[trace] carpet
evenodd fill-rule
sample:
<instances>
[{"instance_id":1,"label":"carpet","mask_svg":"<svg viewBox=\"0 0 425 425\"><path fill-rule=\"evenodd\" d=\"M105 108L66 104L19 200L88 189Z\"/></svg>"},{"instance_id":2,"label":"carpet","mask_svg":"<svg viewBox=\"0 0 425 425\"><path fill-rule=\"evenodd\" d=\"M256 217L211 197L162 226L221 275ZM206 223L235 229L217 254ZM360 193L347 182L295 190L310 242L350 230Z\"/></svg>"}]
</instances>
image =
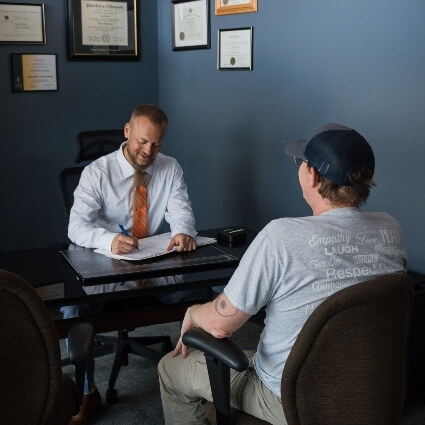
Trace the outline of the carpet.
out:
<instances>
[{"instance_id":1,"label":"carpet","mask_svg":"<svg viewBox=\"0 0 425 425\"><path fill-rule=\"evenodd\" d=\"M129 356L129 365L121 368L115 387L118 393L118 401L114 404L106 404L105 396L114 358L114 354L96 358L95 381L104 402L104 407L90 425L164 425L156 365L153 361L131 354ZM247 323L231 337L242 349L255 349L262 327L253 321L252 321ZM139 328L130 333L134 336L163 335L170 335L173 345L177 342L180 335L180 322L174 322L168 324L164 324ZM64 373L73 374L73 366L67 366L63 368ZM66 357L66 349L64 341L61 341L61 347L62 357Z\"/></svg>"}]
</instances>

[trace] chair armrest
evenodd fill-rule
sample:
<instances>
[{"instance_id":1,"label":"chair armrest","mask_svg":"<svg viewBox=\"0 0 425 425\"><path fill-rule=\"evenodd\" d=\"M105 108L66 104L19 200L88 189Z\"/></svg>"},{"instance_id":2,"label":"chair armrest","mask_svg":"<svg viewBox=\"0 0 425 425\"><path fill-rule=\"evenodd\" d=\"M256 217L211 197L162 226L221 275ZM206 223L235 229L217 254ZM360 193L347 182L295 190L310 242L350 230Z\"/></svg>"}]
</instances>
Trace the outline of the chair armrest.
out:
<instances>
[{"instance_id":1,"label":"chair armrest","mask_svg":"<svg viewBox=\"0 0 425 425\"><path fill-rule=\"evenodd\" d=\"M216 417L218 425L229 423L230 405L230 368L240 372L246 370L249 364L245 353L230 340L226 338L218 339L200 328L194 328L187 331L183 336L183 343L188 346L202 351L206 359L206 363L208 371L213 401L216 409Z\"/></svg>"},{"instance_id":2,"label":"chair armrest","mask_svg":"<svg viewBox=\"0 0 425 425\"><path fill-rule=\"evenodd\" d=\"M183 336L183 343L187 346L197 349L203 352L207 357L219 360L229 367L240 372L246 370L249 364L246 356L242 349L241 349L230 340L226 338L220 339L216 338L200 328L194 328L187 331Z\"/></svg>"}]
</instances>

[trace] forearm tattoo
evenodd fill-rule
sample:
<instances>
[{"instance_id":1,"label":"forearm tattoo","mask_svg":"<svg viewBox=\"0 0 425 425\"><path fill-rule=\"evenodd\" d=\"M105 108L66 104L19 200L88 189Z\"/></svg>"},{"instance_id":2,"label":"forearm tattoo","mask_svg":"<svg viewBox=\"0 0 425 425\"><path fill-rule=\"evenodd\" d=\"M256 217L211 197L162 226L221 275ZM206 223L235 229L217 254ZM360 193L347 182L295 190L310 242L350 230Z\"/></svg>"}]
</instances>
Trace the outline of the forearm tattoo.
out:
<instances>
[{"instance_id":1,"label":"forearm tattoo","mask_svg":"<svg viewBox=\"0 0 425 425\"><path fill-rule=\"evenodd\" d=\"M226 302L226 301L222 295L220 295L215 299L214 303L216 312L220 315L224 317L230 317L236 315L237 311L238 311L235 307L231 306L231 308Z\"/></svg>"}]
</instances>

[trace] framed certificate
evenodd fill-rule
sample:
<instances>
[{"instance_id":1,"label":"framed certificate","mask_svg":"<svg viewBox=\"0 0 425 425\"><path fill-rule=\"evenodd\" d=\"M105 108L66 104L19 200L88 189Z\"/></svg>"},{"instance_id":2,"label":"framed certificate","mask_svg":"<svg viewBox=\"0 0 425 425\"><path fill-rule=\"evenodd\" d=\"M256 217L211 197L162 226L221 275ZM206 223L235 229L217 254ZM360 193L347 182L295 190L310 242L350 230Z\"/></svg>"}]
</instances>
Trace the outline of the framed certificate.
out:
<instances>
[{"instance_id":1,"label":"framed certificate","mask_svg":"<svg viewBox=\"0 0 425 425\"><path fill-rule=\"evenodd\" d=\"M56 54L11 54L12 70L12 88L14 92L41 91L54 91L58 90L56 60Z\"/></svg>"},{"instance_id":2,"label":"framed certificate","mask_svg":"<svg viewBox=\"0 0 425 425\"><path fill-rule=\"evenodd\" d=\"M210 48L210 25L209 0L172 0L172 49L175 50L202 49L206 49Z\"/></svg>"},{"instance_id":3,"label":"framed certificate","mask_svg":"<svg viewBox=\"0 0 425 425\"><path fill-rule=\"evenodd\" d=\"M138 42L138 23L137 0L67 0L68 40L68 59L97 60L135 60L139 59Z\"/></svg>"},{"instance_id":4,"label":"framed certificate","mask_svg":"<svg viewBox=\"0 0 425 425\"><path fill-rule=\"evenodd\" d=\"M46 44L45 21L44 4L7 3L0 2L0 43L8 43L12 44L16 43L33 44Z\"/></svg>"},{"instance_id":5,"label":"framed certificate","mask_svg":"<svg viewBox=\"0 0 425 425\"><path fill-rule=\"evenodd\" d=\"M253 70L253 27L248 27L246 28L224 29L218 29L218 45L217 68L220 70Z\"/></svg>"},{"instance_id":6,"label":"framed certificate","mask_svg":"<svg viewBox=\"0 0 425 425\"><path fill-rule=\"evenodd\" d=\"M232 14L253 12L257 12L258 7L257 4L257 0L215 0L215 15L221 15Z\"/></svg>"}]
</instances>

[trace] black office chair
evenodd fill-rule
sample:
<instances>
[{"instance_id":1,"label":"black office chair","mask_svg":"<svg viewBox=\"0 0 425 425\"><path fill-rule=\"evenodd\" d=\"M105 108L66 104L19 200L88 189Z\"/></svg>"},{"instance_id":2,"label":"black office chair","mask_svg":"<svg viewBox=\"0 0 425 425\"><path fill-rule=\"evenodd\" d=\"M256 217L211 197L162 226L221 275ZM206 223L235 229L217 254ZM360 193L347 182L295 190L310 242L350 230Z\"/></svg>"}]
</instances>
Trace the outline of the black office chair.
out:
<instances>
[{"instance_id":1,"label":"black office chair","mask_svg":"<svg viewBox=\"0 0 425 425\"><path fill-rule=\"evenodd\" d=\"M83 395L84 375L86 358L92 347L94 332L93 325L86 323L78 323L73 325L68 333L71 362L75 367L76 385L69 376L63 375L60 365L60 350L56 330L46 306L33 287L24 278L5 270L0 270L0 396L1 403L0 424L29 425L67 425L70 419L79 409Z\"/></svg>"},{"instance_id":2,"label":"black office chair","mask_svg":"<svg viewBox=\"0 0 425 425\"><path fill-rule=\"evenodd\" d=\"M316 308L304 325L299 334L284 367L281 384L283 410L288 425L317 425L321 424L344 425L400 425L407 390L407 345L412 303L412 284L408 275L396 274L381 277L345 288L332 295ZM228 339L217 340L201 329L190 329L183 337L184 344L205 352L218 424L268 424L266 422L234 409L230 412L229 393L229 367L239 371L245 370L247 363L244 353Z\"/></svg>"},{"instance_id":3,"label":"black office chair","mask_svg":"<svg viewBox=\"0 0 425 425\"><path fill-rule=\"evenodd\" d=\"M75 190L78 185L84 166L78 166L76 167L69 167L65 168L60 172L59 179L63 202L66 216L69 218L70 211L72 207L73 203L73 194Z\"/></svg>"},{"instance_id":4,"label":"black office chair","mask_svg":"<svg viewBox=\"0 0 425 425\"><path fill-rule=\"evenodd\" d=\"M78 146L77 156L75 160L76 163L80 163L86 161L92 161L102 156L110 153L118 149L118 147L124 142L124 136L123 129L114 129L112 130L94 130L81 132L77 134L77 148Z\"/></svg>"},{"instance_id":5,"label":"black office chair","mask_svg":"<svg viewBox=\"0 0 425 425\"><path fill-rule=\"evenodd\" d=\"M107 335L96 335L94 343L94 348L93 352L95 358L110 354L115 353L115 357L109 381L108 389L106 395L107 402L110 403L117 401L117 392L114 388L121 366L128 366L128 354L135 354L152 360L158 362L163 355L172 349L170 336L137 337L130 337L128 333L132 330L128 329L118 330L118 336L114 337ZM122 130L98 130L94 131L87 131L78 133L77 137L78 151L76 162L91 161L101 156L117 150L121 144L124 138ZM69 218L69 214L73 204L73 193L78 185L83 166L64 168L60 174L60 184L66 216ZM161 348L159 351L152 349L151 345L156 345L161 343ZM70 363L70 358L62 360L62 367ZM81 314L89 314L89 312L81 311Z\"/></svg>"},{"instance_id":6,"label":"black office chair","mask_svg":"<svg viewBox=\"0 0 425 425\"><path fill-rule=\"evenodd\" d=\"M77 155L75 159L75 163L89 162L117 150L124 140L123 129L114 129L112 130L95 130L79 132L76 137L77 147ZM76 167L69 167L62 170L60 174L60 184L65 210L67 217L73 204L73 193L78 185L81 174L85 166L78 166Z\"/></svg>"}]
</instances>

